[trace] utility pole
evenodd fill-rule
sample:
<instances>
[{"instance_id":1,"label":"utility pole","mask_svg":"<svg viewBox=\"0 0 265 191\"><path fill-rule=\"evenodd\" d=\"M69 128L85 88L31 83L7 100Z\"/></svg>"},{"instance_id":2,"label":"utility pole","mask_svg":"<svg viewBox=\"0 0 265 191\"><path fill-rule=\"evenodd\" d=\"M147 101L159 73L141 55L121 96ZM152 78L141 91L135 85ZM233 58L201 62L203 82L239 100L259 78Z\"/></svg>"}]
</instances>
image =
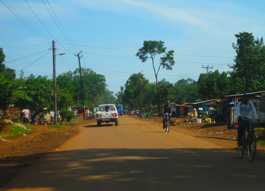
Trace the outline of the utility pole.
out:
<instances>
[{"instance_id":1,"label":"utility pole","mask_svg":"<svg viewBox=\"0 0 265 191\"><path fill-rule=\"evenodd\" d=\"M213 69L213 66L209 67L209 65L208 64L207 67L202 66L202 68L206 68L207 70L207 77L208 75L208 71L209 69Z\"/></svg>"},{"instance_id":2,"label":"utility pole","mask_svg":"<svg viewBox=\"0 0 265 191\"><path fill-rule=\"evenodd\" d=\"M80 57L80 53L82 53L82 49L81 52L76 55L76 54L74 55L78 57L79 63L80 74L81 86L82 93L83 103L83 110L84 116L83 114L84 117L84 121L85 119L85 111L84 98L83 85L82 74L81 69L81 65L80 60L83 56Z\"/></svg>"},{"instance_id":3,"label":"utility pole","mask_svg":"<svg viewBox=\"0 0 265 191\"><path fill-rule=\"evenodd\" d=\"M54 92L54 124L58 123L57 122L57 106L56 91L56 62L55 64L56 60L56 53L55 42L53 39L52 43L53 57L53 76Z\"/></svg>"}]
</instances>

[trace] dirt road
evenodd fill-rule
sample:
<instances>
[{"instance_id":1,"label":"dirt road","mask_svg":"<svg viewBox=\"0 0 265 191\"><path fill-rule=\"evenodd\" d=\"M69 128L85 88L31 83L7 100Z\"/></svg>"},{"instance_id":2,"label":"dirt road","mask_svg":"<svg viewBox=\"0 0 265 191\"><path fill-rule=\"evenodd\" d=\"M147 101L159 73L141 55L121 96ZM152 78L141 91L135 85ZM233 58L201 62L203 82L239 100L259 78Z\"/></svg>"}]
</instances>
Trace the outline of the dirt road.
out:
<instances>
[{"instance_id":1,"label":"dirt road","mask_svg":"<svg viewBox=\"0 0 265 191\"><path fill-rule=\"evenodd\" d=\"M265 186L264 176L265 174L265 158L260 155L254 162L248 162L247 157L239 160L235 150L222 147L216 144L208 142L203 139L190 136L181 133L176 130L166 133L162 130L161 125L144 120L124 116L119 118L119 126L104 124L98 128L96 125L89 125L82 127L81 132L55 151L49 154L33 165L26 168L15 178L7 184L6 190L19 190L58 191L65 190L69 191L78 190L91 190L95 191L104 190L140 191L153 190L225 190L264 190Z\"/></svg>"}]
</instances>

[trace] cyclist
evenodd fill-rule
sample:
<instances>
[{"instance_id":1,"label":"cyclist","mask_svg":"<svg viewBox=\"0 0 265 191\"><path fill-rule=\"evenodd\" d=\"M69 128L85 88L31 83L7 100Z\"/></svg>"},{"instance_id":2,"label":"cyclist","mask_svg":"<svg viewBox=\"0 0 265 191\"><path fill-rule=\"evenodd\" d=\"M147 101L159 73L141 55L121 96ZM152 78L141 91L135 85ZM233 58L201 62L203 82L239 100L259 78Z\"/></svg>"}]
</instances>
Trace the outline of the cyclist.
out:
<instances>
[{"instance_id":1,"label":"cyclist","mask_svg":"<svg viewBox=\"0 0 265 191\"><path fill-rule=\"evenodd\" d=\"M252 118L251 114L251 110L254 117L255 118L257 122L258 120L256 110L254 104L250 101L248 101L248 97L247 94L244 94L241 102L238 102L236 112L237 110L238 120L238 125L239 123L238 131L238 145L242 145L243 144L242 139L245 128L246 127L244 126L248 124L248 122L243 120L242 117L250 119Z\"/></svg>"},{"instance_id":2,"label":"cyclist","mask_svg":"<svg viewBox=\"0 0 265 191\"><path fill-rule=\"evenodd\" d=\"M172 112L172 108L170 104L169 105L169 101L166 101L168 102L164 105L163 109L162 113L163 111L163 130L165 127L165 122L166 114L165 116L166 113L170 114L169 117L169 123L170 121Z\"/></svg>"}]
</instances>

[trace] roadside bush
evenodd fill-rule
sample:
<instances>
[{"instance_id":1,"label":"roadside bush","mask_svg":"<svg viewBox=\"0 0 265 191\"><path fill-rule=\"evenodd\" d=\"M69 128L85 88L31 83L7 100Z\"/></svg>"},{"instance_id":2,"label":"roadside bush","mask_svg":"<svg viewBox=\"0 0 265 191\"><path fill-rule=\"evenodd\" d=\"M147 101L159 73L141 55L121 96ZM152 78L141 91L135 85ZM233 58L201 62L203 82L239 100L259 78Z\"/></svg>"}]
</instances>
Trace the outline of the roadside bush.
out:
<instances>
[{"instance_id":1,"label":"roadside bush","mask_svg":"<svg viewBox=\"0 0 265 191\"><path fill-rule=\"evenodd\" d=\"M65 118L66 119L67 114L69 110L65 109L63 111L62 109L59 113L62 119L63 122Z\"/></svg>"},{"instance_id":2,"label":"roadside bush","mask_svg":"<svg viewBox=\"0 0 265 191\"><path fill-rule=\"evenodd\" d=\"M65 119L66 117L67 122L70 122L72 118L75 118L75 115L73 111L68 111L67 109L67 113Z\"/></svg>"}]
</instances>

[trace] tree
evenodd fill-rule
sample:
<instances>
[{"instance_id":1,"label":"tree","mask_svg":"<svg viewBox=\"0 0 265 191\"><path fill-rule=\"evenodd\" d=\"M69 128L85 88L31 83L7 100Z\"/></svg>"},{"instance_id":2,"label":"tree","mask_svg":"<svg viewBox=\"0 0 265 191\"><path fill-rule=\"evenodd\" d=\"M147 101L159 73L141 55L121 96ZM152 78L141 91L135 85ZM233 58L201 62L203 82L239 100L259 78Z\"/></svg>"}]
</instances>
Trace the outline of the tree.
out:
<instances>
[{"instance_id":1,"label":"tree","mask_svg":"<svg viewBox=\"0 0 265 191\"><path fill-rule=\"evenodd\" d=\"M96 100L103 95L106 89L105 76L97 74L97 73L90 69L87 69L81 68L81 72L83 77L83 81L84 99L85 105L87 105L91 110L95 105L96 107ZM60 87L71 87L70 93L76 105L80 105L80 101L82 100L82 94L80 80L80 75L79 68L78 68L73 72L70 71L59 76L62 80L63 86L61 83Z\"/></svg>"},{"instance_id":2,"label":"tree","mask_svg":"<svg viewBox=\"0 0 265 191\"><path fill-rule=\"evenodd\" d=\"M166 47L164 47L164 42L160 41L144 41L143 46L137 53L136 55L142 62L146 62L148 58L151 58L152 62L152 64L156 80L156 86L158 83L158 74L160 70L161 66L167 70L172 70L172 65L173 67L175 63L173 55L174 53L173 49L167 52L166 51ZM162 54L165 56L160 57L160 63L158 67L156 69L155 65L154 60L157 55L159 55Z\"/></svg>"},{"instance_id":3,"label":"tree","mask_svg":"<svg viewBox=\"0 0 265 191\"><path fill-rule=\"evenodd\" d=\"M199 93L202 97L202 99L210 99L224 96L227 92L228 94L227 81L228 77L226 72L222 72L221 75L218 70L217 70L213 72L211 71L207 74L200 74L198 81L198 91Z\"/></svg>"},{"instance_id":4,"label":"tree","mask_svg":"<svg viewBox=\"0 0 265 191\"><path fill-rule=\"evenodd\" d=\"M1 47L0 50L0 109L5 110L6 110L9 104L13 103L21 97L26 97L23 91L21 91L21 87L20 89L21 83L17 80L15 79L16 75L14 70L9 68L6 68L5 64L3 64L4 60L5 60L5 56Z\"/></svg>"},{"instance_id":5,"label":"tree","mask_svg":"<svg viewBox=\"0 0 265 191\"><path fill-rule=\"evenodd\" d=\"M71 105L74 103L73 97L71 93L72 91L73 93L73 86L72 82L71 77L70 77L66 74L62 74L58 76L56 80L57 84L57 91L56 89L57 95L57 106L58 110L61 110L66 109Z\"/></svg>"},{"instance_id":6,"label":"tree","mask_svg":"<svg viewBox=\"0 0 265 191\"><path fill-rule=\"evenodd\" d=\"M25 95L25 93L21 87L21 85L20 81L16 80L11 81L7 79L0 73L0 109L5 110L6 110L9 105L10 104L14 103L21 98L28 99L27 95Z\"/></svg>"},{"instance_id":7,"label":"tree","mask_svg":"<svg viewBox=\"0 0 265 191\"><path fill-rule=\"evenodd\" d=\"M4 49L0 48L0 72L4 77L5 79L13 81L11 80L13 80L17 77L16 76L15 70L9 68L5 66L6 65L2 63L5 61L5 56L3 52L3 50Z\"/></svg>"},{"instance_id":8,"label":"tree","mask_svg":"<svg viewBox=\"0 0 265 191\"><path fill-rule=\"evenodd\" d=\"M245 78L244 85L246 87L239 92L245 92L262 90L264 86L265 75L265 49L263 41L263 38L255 40L252 33L243 32L235 35L237 39L237 43L232 45L236 52L235 64L230 67L234 70L230 74L233 80L237 78L242 79L240 78Z\"/></svg>"},{"instance_id":9,"label":"tree","mask_svg":"<svg viewBox=\"0 0 265 191\"><path fill-rule=\"evenodd\" d=\"M198 99L199 99L198 92L198 85L196 81L190 78L186 79L183 79L179 80L175 83L173 87L174 87L174 100L176 101L189 102L194 101Z\"/></svg>"},{"instance_id":10,"label":"tree","mask_svg":"<svg viewBox=\"0 0 265 191\"><path fill-rule=\"evenodd\" d=\"M154 103L159 106L162 105L163 105L167 102L165 101L172 101L174 96L174 91L173 84L169 82L164 79L163 79L154 87L156 87L155 92L156 92L153 97L153 103Z\"/></svg>"},{"instance_id":11,"label":"tree","mask_svg":"<svg viewBox=\"0 0 265 191\"><path fill-rule=\"evenodd\" d=\"M124 86L120 86L120 91L117 93L115 95L117 99L117 104L125 104L123 100L124 92Z\"/></svg>"},{"instance_id":12,"label":"tree","mask_svg":"<svg viewBox=\"0 0 265 191\"><path fill-rule=\"evenodd\" d=\"M2 48L0 48L0 73L3 73L5 70L5 65L3 63L5 60L5 55Z\"/></svg>"},{"instance_id":13,"label":"tree","mask_svg":"<svg viewBox=\"0 0 265 191\"><path fill-rule=\"evenodd\" d=\"M132 74L127 81L125 85L124 95L123 100L132 108L142 107L143 106L146 94L145 92L148 90L149 81L145 78L144 77L142 73L137 73L139 74Z\"/></svg>"},{"instance_id":14,"label":"tree","mask_svg":"<svg viewBox=\"0 0 265 191\"><path fill-rule=\"evenodd\" d=\"M28 98L28 99L21 98L16 104L22 108L28 107L31 111L34 111L33 118L39 114L45 108L51 109L53 105L53 98L52 94L53 88L53 82L45 77L40 76L36 77L34 75L30 75L26 80L24 86L23 84L23 89L26 94Z\"/></svg>"},{"instance_id":15,"label":"tree","mask_svg":"<svg viewBox=\"0 0 265 191\"><path fill-rule=\"evenodd\" d=\"M102 96L101 95L102 101L103 103L114 104L118 101L117 100L113 94L115 92L109 91L111 90L106 89Z\"/></svg>"}]
</instances>

